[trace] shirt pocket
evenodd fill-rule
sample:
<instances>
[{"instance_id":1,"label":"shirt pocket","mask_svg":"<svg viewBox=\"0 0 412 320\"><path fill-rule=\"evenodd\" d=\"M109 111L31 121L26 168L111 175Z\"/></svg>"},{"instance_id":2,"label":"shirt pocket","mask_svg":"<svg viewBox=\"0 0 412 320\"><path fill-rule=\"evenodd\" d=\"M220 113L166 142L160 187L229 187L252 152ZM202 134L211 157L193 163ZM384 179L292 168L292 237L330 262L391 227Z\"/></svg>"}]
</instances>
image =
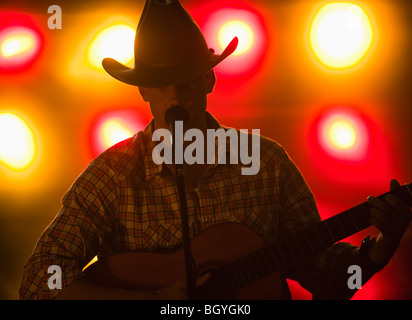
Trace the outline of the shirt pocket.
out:
<instances>
[{"instance_id":1,"label":"shirt pocket","mask_svg":"<svg viewBox=\"0 0 412 320\"><path fill-rule=\"evenodd\" d=\"M272 213L268 210L254 210L247 212L243 211L239 212L232 212L230 216L227 220L237 223L240 223L247 226L251 229L266 243L273 242L276 234L275 230L276 222L274 217Z\"/></svg>"}]
</instances>

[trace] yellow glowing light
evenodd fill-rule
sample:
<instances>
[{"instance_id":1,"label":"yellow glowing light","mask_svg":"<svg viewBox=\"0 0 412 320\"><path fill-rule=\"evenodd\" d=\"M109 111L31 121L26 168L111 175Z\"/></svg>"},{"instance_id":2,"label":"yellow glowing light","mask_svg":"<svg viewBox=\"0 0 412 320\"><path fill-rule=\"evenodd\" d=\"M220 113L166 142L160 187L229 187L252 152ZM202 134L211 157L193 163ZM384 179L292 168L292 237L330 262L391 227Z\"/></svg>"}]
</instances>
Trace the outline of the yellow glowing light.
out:
<instances>
[{"instance_id":1,"label":"yellow glowing light","mask_svg":"<svg viewBox=\"0 0 412 320\"><path fill-rule=\"evenodd\" d=\"M87 57L89 64L98 69L102 69L101 62L104 58L109 57L117 60L122 63L127 65L133 60L134 54L134 43L135 31L131 26L124 24L116 24L106 28L96 35L88 49Z\"/></svg>"},{"instance_id":2,"label":"yellow glowing light","mask_svg":"<svg viewBox=\"0 0 412 320\"><path fill-rule=\"evenodd\" d=\"M16 56L21 54L25 54L32 51L35 45L35 40L31 34L23 33L17 33L11 35L3 41L0 49L0 53L5 57L9 57Z\"/></svg>"},{"instance_id":3,"label":"yellow glowing light","mask_svg":"<svg viewBox=\"0 0 412 320\"><path fill-rule=\"evenodd\" d=\"M336 69L347 68L352 66L359 62L366 54L370 48L373 40L373 31L371 22L365 10L358 5L351 3L333 3L325 4L317 13L314 18L310 28L310 44L313 51L317 58L324 64L329 67Z\"/></svg>"},{"instance_id":4,"label":"yellow glowing light","mask_svg":"<svg viewBox=\"0 0 412 320\"><path fill-rule=\"evenodd\" d=\"M28 167L34 159L36 148L35 140L33 133L25 121L16 115L9 113L0 113L0 161L15 170L22 170Z\"/></svg>"},{"instance_id":5,"label":"yellow glowing light","mask_svg":"<svg viewBox=\"0 0 412 320\"><path fill-rule=\"evenodd\" d=\"M357 139L357 132L356 128L353 123L352 123L347 119L340 119L338 118L331 121L326 128L326 138L330 145L335 148L340 149L349 149L355 146Z\"/></svg>"},{"instance_id":6,"label":"yellow glowing light","mask_svg":"<svg viewBox=\"0 0 412 320\"><path fill-rule=\"evenodd\" d=\"M234 20L227 22L219 29L218 34L218 42L221 48L225 48L230 41L237 35L239 42L238 46L233 55L241 55L247 52L251 48L254 43L255 37L254 33L251 27L246 23L242 21L238 20Z\"/></svg>"},{"instance_id":7,"label":"yellow glowing light","mask_svg":"<svg viewBox=\"0 0 412 320\"><path fill-rule=\"evenodd\" d=\"M101 142L105 148L109 148L117 143L130 137L133 135L133 131L120 120L118 119L110 119L105 121L102 126L100 132L100 138Z\"/></svg>"}]
</instances>

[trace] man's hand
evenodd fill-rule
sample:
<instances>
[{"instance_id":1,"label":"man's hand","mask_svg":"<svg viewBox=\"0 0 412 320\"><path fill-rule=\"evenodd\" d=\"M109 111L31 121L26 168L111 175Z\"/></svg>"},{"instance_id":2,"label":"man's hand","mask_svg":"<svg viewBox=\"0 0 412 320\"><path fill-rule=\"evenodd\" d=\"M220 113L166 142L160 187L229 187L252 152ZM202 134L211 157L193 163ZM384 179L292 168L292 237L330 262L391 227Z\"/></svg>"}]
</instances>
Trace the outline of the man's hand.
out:
<instances>
[{"instance_id":1,"label":"man's hand","mask_svg":"<svg viewBox=\"0 0 412 320\"><path fill-rule=\"evenodd\" d=\"M401 239L411 220L412 216L410 208L401 200L392 194L388 194L383 201L374 197L369 197L368 201L373 207L370 212L371 214L371 222L378 228L381 233L378 236L375 245L370 247L369 255L370 259L378 266L388 263L391 258L398 247ZM401 185L395 180L390 181L390 191Z\"/></svg>"}]
</instances>

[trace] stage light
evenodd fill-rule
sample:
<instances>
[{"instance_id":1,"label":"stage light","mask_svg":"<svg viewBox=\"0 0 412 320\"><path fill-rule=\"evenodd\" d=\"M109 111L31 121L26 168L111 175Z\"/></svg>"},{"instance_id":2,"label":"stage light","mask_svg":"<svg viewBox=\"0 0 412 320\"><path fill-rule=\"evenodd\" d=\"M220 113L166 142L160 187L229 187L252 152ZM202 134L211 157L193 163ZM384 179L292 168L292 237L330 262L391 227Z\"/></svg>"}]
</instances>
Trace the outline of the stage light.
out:
<instances>
[{"instance_id":1,"label":"stage light","mask_svg":"<svg viewBox=\"0 0 412 320\"><path fill-rule=\"evenodd\" d=\"M32 35L28 33L18 33L11 36L4 40L0 48L0 51L3 57L7 57L6 58L19 55L28 53L33 50L35 43L34 39Z\"/></svg>"},{"instance_id":2,"label":"stage light","mask_svg":"<svg viewBox=\"0 0 412 320\"><path fill-rule=\"evenodd\" d=\"M361 116L355 111L348 108L334 108L322 114L318 120L317 125L317 139L322 150L331 157L338 160L354 161L358 161L362 162L365 158L367 154L369 136L367 127Z\"/></svg>"},{"instance_id":3,"label":"stage light","mask_svg":"<svg viewBox=\"0 0 412 320\"><path fill-rule=\"evenodd\" d=\"M356 144L357 138L358 133L355 126L353 122L348 119L342 118L337 118L330 121L330 123L326 125L324 134L325 138L332 147L343 150L352 148Z\"/></svg>"},{"instance_id":4,"label":"stage light","mask_svg":"<svg viewBox=\"0 0 412 320\"><path fill-rule=\"evenodd\" d=\"M239 45L232 55L230 59L225 60L225 62L216 67L216 72L223 75L236 76L236 77L253 73L259 67L263 60L267 43L266 34L262 18L256 12L246 9L230 8L213 9L202 21L201 26L208 44L212 48L218 53L222 52L234 37L238 37L239 41Z\"/></svg>"},{"instance_id":5,"label":"stage light","mask_svg":"<svg viewBox=\"0 0 412 320\"><path fill-rule=\"evenodd\" d=\"M362 192L367 188L374 192L379 193L379 187L387 184L390 178L400 174L396 152L393 151L388 133L382 126L385 120L376 115L373 108L364 103L362 106L330 106L308 117L307 138L305 146L310 157L311 165L313 166L316 178L338 184L337 189L342 190L348 188L355 193Z\"/></svg>"},{"instance_id":6,"label":"stage light","mask_svg":"<svg viewBox=\"0 0 412 320\"><path fill-rule=\"evenodd\" d=\"M118 110L116 111L110 111L100 114L93 123L92 128L92 147L94 155L97 155L121 141L131 137L138 131L144 129L145 125L144 121L132 110Z\"/></svg>"},{"instance_id":7,"label":"stage light","mask_svg":"<svg viewBox=\"0 0 412 320\"><path fill-rule=\"evenodd\" d=\"M97 34L88 48L87 53L87 59L89 64L94 68L99 70L103 70L101 63L104 58L109 57L113 58L126 65L133 61L134 55L134 46L135 30L129 25L122 23L116 23L104 29Z\"/></svg>"},{"instance_id":8,"label":"stage light","mask_svg":"<svg viewBox=\"0 0 412 320\"><path fill-rule=\"evenodd\" d=\"M221 50L223 50L232 39L236 36L239 38L239 42L238 46L233 55L241 55L245 53L250 50L253 45L255 37L254 33L251 27L246 23L240 20L234 20L227 22L219 29L218 34L218 42Z\"/></svg>"},{"instance_id":9,"label":"stage light","mask_svg":"<svg viewBox=\"0 0 412 320\"><path fill-rule=\"evenodd\" d=\"M104 122L100 130L100 139L104 148L108 148L123 140L127 139L133 135L133 130L126 125L121 119L115 118L113 119L109 119Z\"/></svg>"},{"instance_id":10,"label":"stage light","mask_svg":"<svg viewBox=\"0 0 412 320\"><path fill-rule=\"evenodd\" d=\"M0 31L0 71L15 72L25 70L31 66L40 53L41 47L41 42L39 34L34 30L27 27L17 26L13 26L4 29Z\"/></svg>"},{"instance_id":11,"label":"stage light","mask_svg":"<svg viewBox=\"0 0 412 320\"><path fill-rule=\"evenodd\" d=\"M24 170L33 162L36 152L36 145L34 135L27 123L22 118L12 113L4 112L0 114L0 161L9 167L15 170Z\"/></svg>"},{"instance_id":12,"label":"stage light","mask_svg":"<svg viewBox=\"0 0 412 320\"><path fill-rule=\"evenodd\" d=\"M348 68L358 63L366 54L370 48L373 40L373 28L369 17L365 10L357 4L343 2L341 3L329 3L322 6L316 14L312 22L309 33L309 37L310 45L314 54L320 62L328 67L335 69L339 69Z\"/></svg>"}]
</instances>

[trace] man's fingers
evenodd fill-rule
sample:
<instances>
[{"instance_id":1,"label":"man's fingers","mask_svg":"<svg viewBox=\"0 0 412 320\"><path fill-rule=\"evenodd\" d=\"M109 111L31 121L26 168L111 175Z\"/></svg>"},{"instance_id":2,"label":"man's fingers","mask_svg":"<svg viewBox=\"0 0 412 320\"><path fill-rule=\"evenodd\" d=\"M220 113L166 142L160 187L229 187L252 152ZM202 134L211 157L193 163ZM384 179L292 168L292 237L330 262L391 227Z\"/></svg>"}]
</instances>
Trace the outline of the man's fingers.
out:
<instances>
[{"instance_id":1,"label":"man's fingers","mask_svg":"<svg viewBox=\"0 0 412 320\"><path fill-rule=\"evenodd\" d=\"M382 234L394 239L401 238L412 217L409 207L401 200L397 197L389 193L384 200L372 196L368 198L368 203L372 205L372 208L370 212L371 216L371 221L382 233ZM391 189L396 188L400 184L395 180L391 180Z\"/></svg>"},{"instance_id":2,"label":"man's fingers","mask_svg":"<svg viewBox=\"0 0 412 320\"><path fill-rule=\"evenodd\" d=\"M368 197L367 201L374 207L386 213L391 215L391 217L395 219L398 217L404 220L404 219L411 220L412 215L408 206L401 200L397 197L391 194L389 194L385 197L385 201L380 199L372 196Z\"/></svg>"},{"instance_id":3,"label":"man's fingers","mask_svg":"<svg viewBox=\"0 0 412 320\"><path fill-rule=\"evenodd\" d=\"M395 237L398 233L398 229L394 226L398 225L390 222L383 212L376 208L372 208L370 211L371 215L371 222L374 226L380 230L383 235L386 235L390 237Z\"/></svg>"},{"instance_id":4,"label":"man's fingers","mask_svg":"<svg viewBox=\"0 0 412 320\"><path fill-rule=\"evenodd\" d=\"M412 216L410 209L404 202L397 197L391 194L389 194L385 197L385 201L391 205L396 211L402 219L404 219L408 221L411 220Z\"/></svg>"},{"instance_id":5,"label":"man's fingers","mask_svg":"<svg viewBox=\"0 0 412 320\"><path fill-rule=\"evenodd\" d=\"M394 209L391 205L384 201L380 199L373 196L369 196L367 200L372 206L380 210L385 211L394 211Z\"/></svg>"},{"instance_id":6,"label":"man's fingers","mask_svg":"<svg viewBox=\"0 0 412 320\"><path fill-rule=\"evenodd\" d=\"M398 187L400 187L400 186L399 182L395 179L392 179L390 182L390 190L392 190Z\"/></svg>"},{"instance_id":7,"label":"man's fingers","mask_svg":"<svg viewBox=\"0 0 412 320\"><path fill-rule=\"evenodd\" d=\"M396 210L401 216L409 221L412 219L412 211L406 203L397 197L392 194L390 194L385 197L385 201L389 203L390 205L396 209ZM390 182L390 189L391 191L401 186L399 183L396 179L392 179Z\"/></svg>"}]
</instances>

